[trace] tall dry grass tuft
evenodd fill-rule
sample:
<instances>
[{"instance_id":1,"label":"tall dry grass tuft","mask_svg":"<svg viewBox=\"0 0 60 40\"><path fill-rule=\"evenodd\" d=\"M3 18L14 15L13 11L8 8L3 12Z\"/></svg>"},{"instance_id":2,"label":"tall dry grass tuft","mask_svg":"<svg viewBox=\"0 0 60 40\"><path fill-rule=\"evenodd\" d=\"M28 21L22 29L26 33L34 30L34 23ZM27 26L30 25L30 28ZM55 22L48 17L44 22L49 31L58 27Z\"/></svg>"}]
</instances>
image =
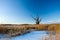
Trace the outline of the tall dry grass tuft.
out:
<instances>
[{"instance_id":1,"label":"tall dry grass tuft","mask_svg":"<svg viewBox=\"0 0 60 40\"><path fill-rule=\"evenodd\" d=\"M53 31L48 31L48 35L47 36L46 35L44 40L60 40L60 33ZM43 37L43 38L44 38L45 37Z\"/></svg>"}]
</instances>

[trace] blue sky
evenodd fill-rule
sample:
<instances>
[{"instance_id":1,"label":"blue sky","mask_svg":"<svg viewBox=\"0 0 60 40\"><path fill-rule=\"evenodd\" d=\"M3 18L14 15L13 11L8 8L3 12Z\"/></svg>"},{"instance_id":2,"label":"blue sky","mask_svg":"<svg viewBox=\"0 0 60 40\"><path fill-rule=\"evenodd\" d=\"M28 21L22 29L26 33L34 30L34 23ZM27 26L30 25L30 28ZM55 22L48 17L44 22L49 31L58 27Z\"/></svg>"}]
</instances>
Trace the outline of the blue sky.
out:
<instances>
[{"instance_id":1,"label":"blue sky","mask_svg":"<svg viewBox=\"0 0 60 40\"><path fill-rule=\"evenodd\" d=\"M26 24L30 23L28 24L35 23L35 22L31 17L31 15L35 17L37 14L38 14L41 19L42 17L42 22L40 23L48 23L52 21L53 23L53 21L57 22L55 21L60 21L60 0L0 0L0 23L10 23L8 24L14 23L15 24L16 23L23 24L27 23Z\"/></svg>"}]
</instances>

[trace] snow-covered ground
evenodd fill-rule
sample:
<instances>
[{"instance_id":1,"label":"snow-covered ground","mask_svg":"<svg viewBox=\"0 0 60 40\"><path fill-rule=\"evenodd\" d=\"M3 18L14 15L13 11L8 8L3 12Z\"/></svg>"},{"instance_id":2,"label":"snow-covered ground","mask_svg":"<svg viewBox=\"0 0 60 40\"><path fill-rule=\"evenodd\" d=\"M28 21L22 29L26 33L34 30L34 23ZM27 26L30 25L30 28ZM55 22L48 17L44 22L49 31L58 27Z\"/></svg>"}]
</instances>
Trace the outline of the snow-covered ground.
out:
<instances>
[{"instance_id":1,"label":"snow-covered ground","mask_svg":"<svg viewBox=\"0 0 60 40\"><path fill-rule=\"evenodd\" d=\"M6 38L7 37L3 38L0 38L0 40L55 40L56 36L55 38L55 35L48 35L46 31L32 31L32 32L22 35L14 37ZM2 35L0 35L0 36L4 36Z\"/></svg>"}]
</instances>

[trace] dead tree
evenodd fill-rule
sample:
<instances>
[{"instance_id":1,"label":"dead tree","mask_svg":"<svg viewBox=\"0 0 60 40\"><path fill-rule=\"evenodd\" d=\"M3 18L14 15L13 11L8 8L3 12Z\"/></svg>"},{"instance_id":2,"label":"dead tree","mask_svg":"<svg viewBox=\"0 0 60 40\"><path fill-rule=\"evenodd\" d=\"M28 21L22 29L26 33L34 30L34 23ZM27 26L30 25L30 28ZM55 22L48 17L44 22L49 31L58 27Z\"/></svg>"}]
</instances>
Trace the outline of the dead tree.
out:
<instances>
[{"instance_id":1,"label":"dead tree","mask_svg":"<svg viewBox=\"0 0 60 40\"><path fill-rule=\"evenodd\" d=\"M32 17L35 21L36 24L40 24L40 23L42 19L38 18L40 17L33 18L35 17Z\"/></svg>"}]
</instances>

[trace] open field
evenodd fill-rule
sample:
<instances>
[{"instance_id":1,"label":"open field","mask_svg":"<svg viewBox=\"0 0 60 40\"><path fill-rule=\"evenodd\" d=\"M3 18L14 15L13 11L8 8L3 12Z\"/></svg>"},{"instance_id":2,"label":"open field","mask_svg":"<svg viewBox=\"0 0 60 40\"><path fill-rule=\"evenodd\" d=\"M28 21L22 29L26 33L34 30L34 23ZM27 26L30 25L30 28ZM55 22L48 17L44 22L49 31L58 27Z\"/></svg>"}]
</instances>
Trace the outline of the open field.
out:
<instances>
[{"instance_id":1,"label":"open field","mask_svg":"<svg viewBox=\"0 0 60 40\"><path fill-rule=\"evenodd\" d=\"M40 25L34 24L19 24L21 25L17 24L0 24L0 33L5 34L7 34L12 35L10 34L15 35L17 35L24 34L30 31L36 30L40 30L49 31L54 31L59 33L60 31L60 24L38 24Z\"/></svg>"}]
</instances>

